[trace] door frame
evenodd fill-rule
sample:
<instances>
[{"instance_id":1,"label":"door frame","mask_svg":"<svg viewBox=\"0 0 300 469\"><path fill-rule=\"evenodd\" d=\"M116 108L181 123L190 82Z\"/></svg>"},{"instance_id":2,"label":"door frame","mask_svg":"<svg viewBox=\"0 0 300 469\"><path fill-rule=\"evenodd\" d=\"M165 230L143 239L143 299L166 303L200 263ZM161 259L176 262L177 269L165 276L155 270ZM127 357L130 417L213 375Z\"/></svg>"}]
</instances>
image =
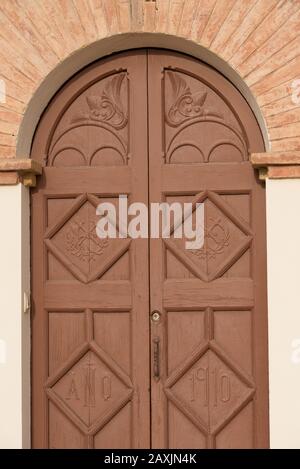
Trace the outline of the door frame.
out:
<instances>
[{"instance_id":1,"label":"door frame","mask_svg":"<svg viewBox=\"0 0 300 469\"><path fill-rule=\"evenodd\" d=\"M200 45L176 36L150 33L124 33L124 34L100 40L76 52L65 60L49 74L33 96L27 108L19 131L17 147L17 155L30 155L30 150L36 127L40 117L51 99L63 84L79 71L96 60L103 58L111 54L127 50L146 48L154 48L170 50L188 55L200 60L216 69L216 71L224 75L240 92L245 98L256 117L264 139L266 152L269 148L268 131L260 108L250 89L238 74L231 68L229 64L212 52ZM22 447L26 448L30 447L31 421L31 412L30 391L31 381L29 377L30 363L30 319L28 313L22 325L23 348L22 353L23 372L22 383L22 416L21 429L23 437ZM23 208L22 213L21 233L22 247L21 257L22 275L22 306L25 311L24 305L30 296L30 237L29 220L30 216L29 203L29 190L22 187L21 199Z\"/></svg>"}]
</instances>

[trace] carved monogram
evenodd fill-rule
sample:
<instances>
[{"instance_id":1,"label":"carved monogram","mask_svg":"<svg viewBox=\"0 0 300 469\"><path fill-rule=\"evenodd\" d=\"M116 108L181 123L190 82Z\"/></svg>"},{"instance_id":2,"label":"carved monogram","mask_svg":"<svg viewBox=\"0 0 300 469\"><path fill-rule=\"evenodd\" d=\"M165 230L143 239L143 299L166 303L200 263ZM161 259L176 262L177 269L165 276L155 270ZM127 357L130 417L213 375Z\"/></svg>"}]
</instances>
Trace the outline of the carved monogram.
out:
<instances>
[{"instance_id":1,"label":"carved monogram","mask_svg":"<svg viewBox=\"0 0 300 469\"><path fill-rule=\"evenodd\" d=\"M75 219L70 225L67 230L66 235L66 240L67 250L73 255L77 257L84 262L88 262L95 261L98 256L102 255L105 249L108 245L108 239L101 239L97 236L95 223L91 222L87 225L85 222Z\"/></svg>"},{"instance_id":2,"label":"carved monogram","mask_svg":"<svg viewBox=\"0 0 300 469\"><path fill-rule=\"evenodd\" d=\"M224 117L220 114L203 107L207 97L207 92L199 91L192 93L185 80L178 74L169 71L167 75L170 81L172 89L172 96L173 102L166 115L166 120L169 125L173 127L176 127L191 119L202 117L213 117L222 118Z\"/></svg>"},{"instance_id":3,"label":"carved monogram","mask_svg":"<svg viewBox=\"0 0 300 469\"><path fill-rule=\"evenodd\" d=\"M107 82L101 95L102 96L87 96L86 99L89 109L87 112L83 112L72 118L71 123L86 121L95 121L105 123L117 129L121 129L125 127L128 121L128 117L121 100L121 86L125 76L125 72L114 76Z\"/></svg>"},{"instance_id":4,"label":"carved monogram","mask_svg":"<svg viewBox=\"0 0 300 469\"><path fill-rule=\"evenodd\" d=\"M227 226L220 218L217 220L210 218L208 228L204 228L204 245L202 249L196 250L191 250L190 252L197 257L202 259L211 258L215 259L217 255L223 253L225 249L229 244L230 235L229 230Z\"/></svg>"}]
</instances>

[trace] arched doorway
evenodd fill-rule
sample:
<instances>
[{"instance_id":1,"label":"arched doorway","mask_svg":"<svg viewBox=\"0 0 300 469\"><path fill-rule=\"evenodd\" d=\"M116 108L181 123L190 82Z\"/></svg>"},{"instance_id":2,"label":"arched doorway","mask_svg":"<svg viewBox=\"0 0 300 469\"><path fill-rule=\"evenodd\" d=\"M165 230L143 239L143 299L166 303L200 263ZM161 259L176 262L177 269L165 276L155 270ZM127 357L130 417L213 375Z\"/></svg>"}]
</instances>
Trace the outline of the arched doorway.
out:
<instances>
[{"instance_id":1,"label":"arched doorway","mask_svg":"<svg viewBox=\"0 0 300 469\"><path fill-rule=\"evenodd\" d=\"M44 172L32 194L32 283L33 305L32 429L34 447L119 448L124 447L217 448L268 447L268 399L265 204L264 190L256 178L248 158L249 153L264 151L263 140L255 117L241 94L219 73L195 59L169 51L145 49L122 53L99 61L72 78L56 95L44 113L35 135L31 156L43 163ZM183 239L177 239L172 231L169 239L130 239L120 236L115 239L101 240L95 234L96 206L101 202L109 202L119 209L119 194L127 195L129 203L188 202L204 204L204 247L187 252Z\"/></svg>"}]
</instances>

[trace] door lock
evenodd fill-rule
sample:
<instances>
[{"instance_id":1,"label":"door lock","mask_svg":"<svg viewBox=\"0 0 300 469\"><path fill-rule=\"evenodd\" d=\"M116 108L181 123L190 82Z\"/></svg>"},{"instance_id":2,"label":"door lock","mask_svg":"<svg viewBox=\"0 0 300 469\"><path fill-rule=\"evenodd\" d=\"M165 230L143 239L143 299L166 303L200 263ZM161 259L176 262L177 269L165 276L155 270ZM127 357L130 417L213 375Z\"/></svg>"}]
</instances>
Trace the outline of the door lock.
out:
<instances>
[{"instance_id":1,"label":"door lock","mask_svg":"<svg viewBox=\"0 0 300 469\"><path fill-rule=\"evenodd\" d=\"M151 316L151 320L156 323L160 320L161 316L161 314L158 310L154 310L153 312L152 310Z\"/></svg>"}]
</instances>

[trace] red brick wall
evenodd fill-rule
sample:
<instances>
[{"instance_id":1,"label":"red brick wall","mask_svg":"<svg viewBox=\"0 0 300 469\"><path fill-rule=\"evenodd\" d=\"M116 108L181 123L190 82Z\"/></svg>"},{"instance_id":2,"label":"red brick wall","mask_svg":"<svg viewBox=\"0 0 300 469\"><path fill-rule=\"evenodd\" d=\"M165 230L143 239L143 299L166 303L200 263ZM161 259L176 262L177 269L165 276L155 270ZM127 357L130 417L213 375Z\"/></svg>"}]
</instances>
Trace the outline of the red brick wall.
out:
<instances>
[{"instance_id":1,"label":"red brick wall","mask_svg":"<svg viewBox=\"0 0 300 469\"><path fill-rule=\"evenodd\" d=\"M16 141L22 117L30 99L41 82L58 64L75 51L99 39L124 32L141 31L165 33L187 38L208 48L227 61L229 65L237 71L249 86L261 109L266 121L273 151L289 151L300 154L300 105L293 102L291 95L293 79L300 78L300 0L158 0L154 1L134 0L0 0L0 78L6 81L6 103L0 103L0 158L15 156Z\"/></svg>"}]
</instances>

